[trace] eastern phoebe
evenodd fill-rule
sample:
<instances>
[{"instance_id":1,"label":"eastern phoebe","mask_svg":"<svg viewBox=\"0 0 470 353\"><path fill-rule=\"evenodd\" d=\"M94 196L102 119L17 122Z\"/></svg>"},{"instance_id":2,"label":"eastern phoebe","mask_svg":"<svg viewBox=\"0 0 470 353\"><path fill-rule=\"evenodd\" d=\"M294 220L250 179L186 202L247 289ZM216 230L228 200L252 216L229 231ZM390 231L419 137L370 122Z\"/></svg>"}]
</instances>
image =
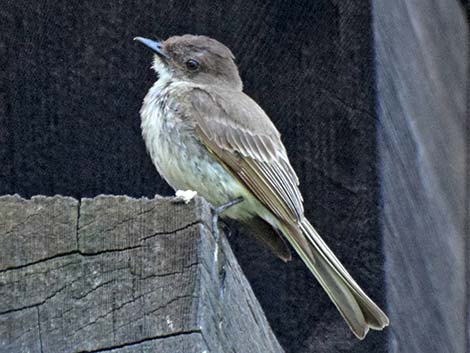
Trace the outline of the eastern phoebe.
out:
<instances>
[{"instance_id":1,"label":"eastern phoebe","mask_svg":"<svg viewBox=\"0 0 470 353\"><path fill-rule=\"evenodd\" d=\"M388 318L378 306L364 293L304 216L303 200L298 187L299 181L290 163L278 131L264 111L248 96L242 91L243 86L232 52L220 42L205 36L184 35L171 37L163 42L138 37L134 39L149 47L155 54L153 68L158 74L159 78L145 97L141 111L143 136L152 160L161 176L176 190L194 190L214 205L224 205L235 199L244 201L224 210L224 216L235 219L245 224L278 256L286 262L292 257L284 239L288 241L320 283L359 340L364 338L369 329L381 330L390 323Z\"/></svg>"}]
</instances>

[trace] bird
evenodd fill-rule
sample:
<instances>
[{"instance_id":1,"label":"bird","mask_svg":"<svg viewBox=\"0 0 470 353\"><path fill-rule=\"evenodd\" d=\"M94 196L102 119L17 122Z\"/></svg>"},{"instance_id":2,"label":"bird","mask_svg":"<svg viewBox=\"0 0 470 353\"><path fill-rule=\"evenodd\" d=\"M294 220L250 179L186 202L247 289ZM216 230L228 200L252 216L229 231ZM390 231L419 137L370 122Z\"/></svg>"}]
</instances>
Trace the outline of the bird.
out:
<instances>
[{"instance_id":1,"label":"bird","mask_svg":"<svg viewBox=\"0 0 470 353\"><path fill-rule=\"evenodd\" d=\"M148 153L158 172L173 189L186 201L197 193L211 203L221 215L241 222L280 259L288 262L291 258L290 245L313 274L334 304L356 337L362 340L370 329L380 330L389 325L389 318L365 293L347 271L304 215L303 199L299 189L299 180L290 162L279 132L263 109L243 91L243 85L232 51L222 43L208 36L187 34L179 36L172 36L163 41L140 37L133 38L152 50L154 55L152 66L158 77L144 98L140 112L142 133Z\"/></svg>"}]
</instances>

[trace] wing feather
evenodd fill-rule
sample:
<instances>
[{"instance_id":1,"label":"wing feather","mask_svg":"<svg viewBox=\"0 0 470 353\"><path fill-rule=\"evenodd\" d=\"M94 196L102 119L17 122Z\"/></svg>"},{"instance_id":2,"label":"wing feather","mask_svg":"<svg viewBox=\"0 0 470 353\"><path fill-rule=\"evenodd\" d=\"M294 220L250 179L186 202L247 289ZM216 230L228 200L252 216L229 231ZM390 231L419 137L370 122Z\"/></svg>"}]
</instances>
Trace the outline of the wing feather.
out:
<instances>
[{"instance_id":1,"label":"wing feather","mask_svg":"<svg viewBox=\"0 0 470 353\"><path fill-rule=\"evenodd\" d=\"M292 224L298 224L303 216L302 197L298 188L298 178L290 164L284 147L281 142L279 133L262 109L252 100L242 92L230 92L230 97L225 96L223 92L209 92L199 89L195 89L189 93L191 105L196 113L195 117L196 130L201 140L220 160L224 162L237 177L242 180L262 203L283 221Z\"/></svg>"},{"instance_id":2,"label":"wing feather","mask_svg":"<svg viewBox=\"0 0 470 353\"><path fill-rule=\"evenodd\" d=\"M279 133L261 108L247 96L240 92L210 92L199 89L193 89L190 94L191 115L197 135L201 141L280 221L280 230L312 272L326 291L357 337L362 339L370 328L381 329L389 324L388 318L360 288L303 215L302 197L298 187L298 179L289 161ZM288 258L285 246L276 238L272 238L272 232L266 232L266 224L261 224L257 234L282 258Z\"/></svg>"}]
</instances>

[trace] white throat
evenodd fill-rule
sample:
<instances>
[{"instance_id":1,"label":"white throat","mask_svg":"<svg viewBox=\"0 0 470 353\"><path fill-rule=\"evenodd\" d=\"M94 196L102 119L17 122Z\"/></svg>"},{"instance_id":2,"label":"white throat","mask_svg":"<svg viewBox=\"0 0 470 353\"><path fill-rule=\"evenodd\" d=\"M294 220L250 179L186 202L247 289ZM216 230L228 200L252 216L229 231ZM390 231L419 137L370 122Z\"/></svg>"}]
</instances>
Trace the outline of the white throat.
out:
<instances>
[{"instance_id":1,"label":"white throat","mask_svg":"<svg viewBox=\"0 0 470 353\"><path fill-rule=\"evenodd\" d=\"M173 78L173 73L171 69L164 63L162 61L158 56L155 56L152 66L152 69L158 74L159 78L157 82L161 82L165 84Z\"/></svg>"}]
</instances>

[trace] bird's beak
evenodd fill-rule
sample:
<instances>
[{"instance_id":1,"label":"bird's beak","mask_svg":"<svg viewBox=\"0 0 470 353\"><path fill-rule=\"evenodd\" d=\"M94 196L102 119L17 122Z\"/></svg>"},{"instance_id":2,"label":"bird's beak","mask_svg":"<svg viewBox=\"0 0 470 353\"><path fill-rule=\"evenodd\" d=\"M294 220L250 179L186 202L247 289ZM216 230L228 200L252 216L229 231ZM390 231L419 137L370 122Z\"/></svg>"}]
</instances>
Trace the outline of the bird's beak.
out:
<instances>
[{"instance_id":1,"label":"bird's beak","mask_svg":"<svg viewBox=\"0 0 470 353\"><path fill-rule=\"evenodd\" d=\"M149 39L141 37L135 37L134 40L139 42L143 44L149 48L153 51L160 57L164 59L169 59L168 54L164 53L162 44L160 41L156 41Z\"/></svg>"}]
</instances>

